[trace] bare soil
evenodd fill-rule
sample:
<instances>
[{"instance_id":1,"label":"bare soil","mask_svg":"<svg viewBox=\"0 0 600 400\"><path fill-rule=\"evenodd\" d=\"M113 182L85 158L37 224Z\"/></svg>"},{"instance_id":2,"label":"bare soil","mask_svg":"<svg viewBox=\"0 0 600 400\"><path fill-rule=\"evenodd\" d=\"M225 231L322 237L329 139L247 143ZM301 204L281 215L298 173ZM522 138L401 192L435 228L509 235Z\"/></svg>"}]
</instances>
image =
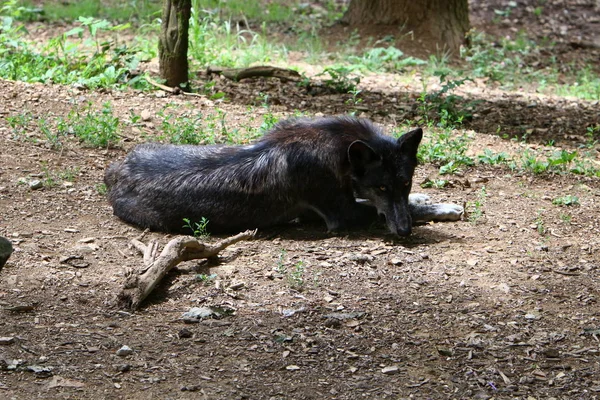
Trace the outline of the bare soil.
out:
<instances>
[{"instance_id":1,"label":"bare soil","mask_svg":"<svg viewBox=\"0 0 600 400\"><path fill-rule=\"evenodd\" d=\"M0 398L188 399L353 399L357 398L474 399L600 399L600 286L600 180L569 175L539 177L478 165L453 178L454 186L444 189L419 189L437 200L461 204L476 201L486 187L479 220L419 226L408 239L389 238L382 229L331 237L321 225L293 225L259 233L258 239L228 248L217 261L184 263L174 270L141 309L132 313L114 306L128 270L142 267L142 258L127 244L141 232L117 219L99 188L106 165L158 130L158 111L172 103L179 110L224 111L230 127L259 123L260 106L255 121L248 121L247 105L256 102L259 92L268 93L278 116L290 116L294 110L327 114L347 112L346 96L329 94L310 95L292 86L266 79L236 83L218 81L231 102L218 104L204 98L167 95L163 93L89 92L67 87L1 81L0 108L0 235L10 238L16 250L0 275ZM469 99L481 99L468 126L474 136L474 149L511 147L522 152L522 146L496 136L498 126L511 135L529 131L531 146L551 138L567 150L580 147L587 127L600 122L599 103L484 88L476 83L462 89ZM98 107L110 100L116 114L126 121L131 111L149 115L142 127L126 128L120 149L89 149L72 140L61 150L49 149L37 128L16 139L5 118L29 111L36 117L65 116L74 105L87 101ZM388 129L417 114L413 105L421 86L380 74L364 80L362 112ZM594 1L572 1L547 3L545 13L593 42L600 34L600 25L581 18L563 18L565 8L572 14L593 11ZM496 33L513 32L513 24L491 23L493 8L504 9L504 1L473 2L473 22ZM220 307L223 316L187 325L180 317L192 307ZM512 17L534 35L554 30L554 24L534 19L531 13ZM589 63L598 53L592 45L565 52L574 62ZM552 199L569 194L580 197L578 206L552 205ZM438 174L434 165L419 166L415 183ZM147 238L165 244L171 236L151 232ZM36 178L48 184L34 191L27 184ZM134 351L129 355L116 355L124 344ZM64 179L64 171L75 171L74 180ZM212 277L206 284L198 274Z\"/></svg>"}]
</instances>

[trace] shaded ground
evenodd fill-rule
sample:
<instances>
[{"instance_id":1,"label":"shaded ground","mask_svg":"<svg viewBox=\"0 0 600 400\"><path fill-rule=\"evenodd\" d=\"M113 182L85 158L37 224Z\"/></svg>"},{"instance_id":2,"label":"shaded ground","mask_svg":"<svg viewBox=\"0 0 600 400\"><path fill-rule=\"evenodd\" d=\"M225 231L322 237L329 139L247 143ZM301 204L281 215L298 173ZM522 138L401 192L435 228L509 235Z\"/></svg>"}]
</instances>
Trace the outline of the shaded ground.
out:
<instances>
[{"instance_id":1,"label":"shaded ground","mask_svg":"<svg viewBox=\"0 0 600 400\"><path fill-rule=\"evenodd\" d=\"M12 337L12 342L0 345L0 398L232 398L268 399L273 398L367 398L502 399L517 398L600 399L599 229L600 183L597 179L568 176L539 177L511 174L509 170L477 166L456 177L456 186L446 189L421 189L436 200L460 203L480 201L483 214L475 223L465 221L417 227L410 238L395 241L379 230L337 237L327 235L323 226L296 226L262 233L258 239L226 250L219 265L182 264L141 311L132 314L113 307L127 268L139 268L142 259L127 243L141 232L117 220L98 187L107 163L122 156L136 142L157 132L158 112L171 103L175 109L214 113L217 105L203 98L124 93L91 93L63 87L2 82L0 116L12 116L28 110L35 116L65 116L75 103L90 101L98 107L107 100L123 120L143 111L149 116L142 125L126 129L123 149L90 149L70 140L62 151L48 150L37 128L16 140L4 117L0 121L0 235L11 238L17 250L0 274L0 337ZM498 92L486 88L468 126L475 131L474 149L519 146L494 135L497 124L511 136L533 128L530 138L542 142L552 137L568 148L578 147L586 127L598 122L598 103ZM268 93L277 115L288 116L294 109L327 114L347 111L346 98L335 95L308 96L294 88L267 81L220 84L233 103L220 105L229 127L259 126L262 107L255 108L256 119L250 122L246 104L255 102L259 92ZM365 80L363 113L389 128L416 115L413 105L418 92L406 83L385 76ZM231 310L230 316L184 325L180 314L194 306L218 306ZM568 207L551 204L553 199L569 194L579 196L579 206ZM436 167L420 165L415 183L437 174ZM46 186L35 191L18 181L44 180ZM207 285L196 277L197 272L217 275ZM116 351L125 344L134 350L130 356L117 356ZM245 285L237 291L219 289L240 281ZM149 235L164 244L169 238L159 234Z\"/></svg>"}]
</instances>

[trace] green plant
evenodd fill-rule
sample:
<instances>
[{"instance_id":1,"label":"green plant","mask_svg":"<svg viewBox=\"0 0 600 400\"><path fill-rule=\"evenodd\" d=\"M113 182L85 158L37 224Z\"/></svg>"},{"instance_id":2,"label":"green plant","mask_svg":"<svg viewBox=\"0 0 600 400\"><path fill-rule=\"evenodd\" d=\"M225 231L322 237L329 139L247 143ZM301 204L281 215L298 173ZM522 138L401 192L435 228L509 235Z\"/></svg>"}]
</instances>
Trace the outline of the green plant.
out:
<instances>
[{"instance_id":1,"label":"green plant","mask_svg":"<svg viewBox=\"0 0 600 400\"><path fill-rule=\"evenodd\" d=\"M467 202L468 217L468 221L475 224L480 220L484 213L483 208L487 195L486 187L482 185L482 187L478 194L476 200Z\"/></svg>"},{"instance_id":2,"label":"green plant","mask_svg":"<svg viewBox=\"0 0 600 400\"><path fill-rule=\"evenodd\" d=\"M449 183L449 181L444 179L438 179L434 180L428 179L420 185L423 188L434 188L441 189L446 187Z\"/></svg>"},{"instance_id":3,"label":"green plant","mask_svg":"<svg viewBox=\"0 0 600 400\"><path fill-rule=\"evenodd\" d=\"M184 223L183 228L190 229L194 237L204 239L210 237L210 233L208 231L208 227L209 221L203 216L199 222L194 222L187 218L183 219Z\"/></svg>"},{"instance_id":4,"label":"green plant","mask_svg":"<svg viewBox=\"0 0 600 400\"><path fill-rule=\"evenodd\" d=\"M506 164L511 159L507 153L503 152L496 153L489 149L485 149L483 154L477 156L478 161L482 164L491 165Z\"/></svg>"},{"instance_id":5,"label":"green plant","mask_svg":"<svg viewBox=\"0 0 600 400\"><path fill-rule=\"evenodd\" d=\"M204 10L200 0L192 0L192 16L190 20L189 35L190 44L189 55L202 66L214 64L227 67L240 66L246 66L258 62L269 62L284 55L286 51L285 47L272 45L264 39L266 31L266 25L262 25L263 35L248 29L242 29L239 23L235 24L227 20L221 20L219 15Z\"/></svg>"},{"instance_id":6,"label":"green plant","mask_svg":"<svg viewBox=\"0 0 600 400\"><path fill-rule=\"evenodd\" d=\"M218 277L217 274L209 274L211 275L205 274L196 274L195 278L196 280L201 282L206 286L210 285L214 280Z\"/></svg>"},{"instance_id":7,"label":"green plant","mask_svg":"<svg viewBox=\"0 0 600 400\"><path fill-rule=\"evenodd\" d=\"M304 278L305 270L304 261L299 261L288 271L287 278L288 283L291 288L296 290L300 290L304 287L305 281L305 276Z\"/></svg>"},{"instance_id":8,"label":"green plant","mask_svg":"<svg viewBox=\"0 0 600 400\"><path fill-rule=\"evenodd\" d=\"M288 253L284 250L282 250L278 258L275 270L285 278L288 285L293 289L298 290L302 290L305 284L305 269L304 262L300 260L294 264L291 268L287 268L285 259Z\"/></svg>"},{"instance_id":9,"label":"green plant","mask_svg":"<svg viewBox=\"0 0 600 400\"><path fill-rule=\"evenodd\" d=\"M62 148L63 144L61 140L63 136L60 132L52 127L46 119L40 118L37 123L38 128L45 138L48 145L51 149L58 149Z\"/></svg>"},{"instance_id":10,"label":"green plant","mask_svg":"<svg viewBox=\"0 0 600 400\"><path fill-rule=\"evenodd\" d=\"M321 73L316 75L316 77L324 77L323 83L328 88L338 93L348 93L357 89L357 85L359 84L361 79L360 75L355 72L355 68L344 66L331 66L325 68Z\"/></svg>"},{"instance_id":11,"label":"green plant","mask_svg":"<svg viewBox=\"0 0 600 400\"><path fill-rule=\"evenodd\" d=\"M165 109L159 111L158 115L163 118L161 125L162 133L158 139L166 140L174 144L214 144L216 139L205 133L203 125L203 115L200 111L193 115L186 113L182 115L167 114Z\"/></svg>"},{"instance_id":12,"label":"green plant","mask_svg":"<svg viewBox=\"0 0 600 400\"><path fill-rule=\"evenodd\" d=\"M408 67L412 67L416 66L425 65L427 62L410 56L405 56L403 52L394 46L390 46L388 47L375 47L368 50L361 56L351 56L347 59L358 68L364 68L370 71L377 72L385 71L398 72Z\"/></svg>"},{"instance_id":13,"label":"green plant","mask_svg":"<svg viewBox=\"0 0 600 400\"><path fill-rule=\"evenodd\" d=\"M559 197L552 200L552 204L560 206L570 206L579 205L579 199L577 196L571 195L564 195L566 196Z\"/></svg>"},{"instance_id":14,"label":"green plant","mask_svg":"<svg viewBox=\"0 0 600 400\"><path fill-rule=\"evenodd\" d=\"M572 216L570 214L564 213L560 213L559 218L566 224L571 224L572 220Z\"/></svg>"},{"instance_id":15,"label":"green plant","mask_svg":"<svg viewBox=\"0 0 600 400\"><path fill-rule=\"evenodd\" d=\"M99 111L93 109L90 102L82 108L78 107L71 110L66 118L60 117L57 123L57 128L60 133L65 135L69 134L73 134L80 139L83 143L93 147L101 147L108 148L117 144L121 138L119 137L120 123L119 118L113 115L110 103L106 102Z\"/></svg>"},{"instance_id":16,"label":"green plant","mask_svg":"<svg viewBox=\"0 0 600 400\"><path fill-rule=\"evenodd\" d=\"M0 78L30 82L53 83L69 85L74 84L90 88L130 86L141 89L149 87L143 74L135 76L130 72L136 69L139 61L135 50L119 44L118 40L99 40L108 33L116 32L126 29L128 25L111 25L107 20L97 20L93 18L80 17L77 26L62 34L51 39L44 44L24 40L25 28L21 25L15 23L15 19L9 15L15 15L14 9L5 5L2 9L0 32Z\"/></svg>"},{"instance_id":17,"label":"green plant","mask_svg":"<svg viewBox=\"0 0 600 400\"><path fill-rule=\"evenodd\" d=\"M540 236L544 236L547 232L543 218L544 209L539 209L541 210L538 210L536 219L534 220L534 224L537 231Z\"/></svg>"},{"instance_id":18,"label":"green plant","mask_svg":"<svg viewBox=\"0 0 600 400\"><path fill-rule=\"evenodd\" d=\"M452 80L447 80L447 75L444 73L438 73L439 77L441 88L431 93L427 93L427 89L425 85L418 99L419 105L419 109L421 116L426 122L430 122L431 116L431 112L436 112L438 115L438 126L442 128L448 128L453 129L462 125L464 119L472 117L467 108L473 106L473 101L466 105L459 105L463 98L452 93L455 89L471 79L467 78Z\"/></svg>"},{"instance_id":19,"label":"green plant","mask_svg":"<svg viewBox=\"0 0 600 400\"><path fill-rule=\"evenodd\" d=\"M462 167L474 165L474 160L466 154L471 140L467 134L457 135L452 131L446 130L431 131L431 138L422 142L418 150L418 158L421 163L431 163L440 167L440 173L447 174L459 172Z\"/></svg>"},{"instance_id":20,"label":"green plant","mask_svg":"<svg viewBox=\"0 0 600 400\"><path fill-rule=\"evenodd\" d=\"M586 142L585 147L589 148L593 148L598 142L598 140L600 136L600 124L595 124L597 125L591 126L591 125L586 128Z\"/></svg>"},{"instance_id":21,"label":"green plant","mask_svg":"<svg viewBox=\"0 0 600 400\"><path fill-rule=\"evenodd\" d=\"M107 188L105 184L103 183L99 183L101 184L97 184L95 187L96 190L99 195L103 196L107 194Z\"/></svg>"},{"instance_id":22,"label":"green plant","mask_svg":"<svg viewBox=\"0 0 600 400\"><path fill-rule=\"evenodd\" d=\"M33 115L28 111L19 114L6 116L6 120L13 133L13 137L16 139L25 133L30 123L33 119Z\"/></svg>"}]
</instances>

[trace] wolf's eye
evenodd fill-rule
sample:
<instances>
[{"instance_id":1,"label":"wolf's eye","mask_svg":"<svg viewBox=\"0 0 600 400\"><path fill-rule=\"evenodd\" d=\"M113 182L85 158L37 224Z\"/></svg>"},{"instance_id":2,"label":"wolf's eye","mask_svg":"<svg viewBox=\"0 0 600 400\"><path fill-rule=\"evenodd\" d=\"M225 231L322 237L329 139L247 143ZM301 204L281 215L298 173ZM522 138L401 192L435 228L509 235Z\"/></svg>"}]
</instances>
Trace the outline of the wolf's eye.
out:
<instances>
[{"instance_id":1,"label":"wolf's eye","mask_svg":"<svg viewBox=\"0 0 600 400\"><path fill-rule=\"evenodd\" d=\"M404 184L404 186L408 186L406 187L410 186L411 182L412 181L406 181Z\"/></svg>"},{"instance_id":2,"label":"wolf's eye","mask_svg":"<svg viewBox=\"0 0 600 400\"><path fill-rule=\"evenodd\" d=\"M387 187L383 185L379 187L379 190L383 192L387 191Z\"/></svg>"}]
</instances>

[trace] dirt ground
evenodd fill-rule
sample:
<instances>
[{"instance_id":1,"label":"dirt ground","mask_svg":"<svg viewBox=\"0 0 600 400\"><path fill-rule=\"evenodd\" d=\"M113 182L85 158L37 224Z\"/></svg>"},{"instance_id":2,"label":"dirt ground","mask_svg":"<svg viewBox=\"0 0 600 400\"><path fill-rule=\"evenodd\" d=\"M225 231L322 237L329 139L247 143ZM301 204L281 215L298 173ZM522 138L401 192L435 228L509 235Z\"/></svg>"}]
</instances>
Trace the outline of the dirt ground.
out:
<instances>
[{"instance_id":1,"label":"dirt ground","mask_svg":"<svg viewBox=\"0 0 600 400\"><path fill-rule=\"evenodd\" d=\"M128 243L142 232L116 219L99 187L106 166L157 129L159 111L169 103L182 110L225 111L228 126L259 125L259 118L249 123L247 107L261 92L269 94L277 116L288 116L295 110L328 115L348 111L344 95L310 96L289 86L262 80L235 84L219 82L232 102L217 104L204 98L123 92L85 92L74 88L0 81L0 235L11 239L16 250L0 274L0 398L105 399L405 399L600 399L600 252L600 180L575 176L534 176L478 165L463 172L449 189L414 189L428 194L437 201L460 203L480 201L483 214L475 223L464 221L418 226L409 238L393 239L380 230L331 237L322 225L295 225L265 232L225 250L218 261L182 263L172 272L140 310L132 313L114 306L127 272L142 266L142 258ZM520 144L495 136L499 124L510 137L532 128L529 145L536 146L552 138L565 149L578 149L587 127L600 123L599 103L525 93L509 93L472 84L462 89L467 97L481 99L469 124L476 149L512 147L521 152ZM121 149L89 149L71 140L61 151L48 149L36 128L26 133L30 140L16 140L5 118L29 110L35 117L65 116L74 105L90 100L96 107L109 100L116 114L126 121L131 112L148 115L141 128L126 128ZM593 1L564 1L548 6L549 22L527 20L532 14L511 16L519 25L541 36L547 29L560 37L563 23L565 57L584 63L599 55L596 47L571 46L578 34L591 43L600 36L600 22L583 18L593 11ZM362 113L388 128L416 115L413 104L420 87L383 74L363 80L364 100ZM473 23L497 33L504 25L489 22L505 2L473 2ZM211 307L223 315L185 324L181 315L193 307ZM555 206L551 200L568 194L578 196L579 206ZM420 165L415 183L438 174L434 165ZM46 182L50 176L55 182L34 190L28 184L36 179ZM163 245L172 237L152 232L143 240L157 239ZM567 2L571 15L561 11ZM133 352L117 352L127 345Z\"/></svg>"}]
</instances>

